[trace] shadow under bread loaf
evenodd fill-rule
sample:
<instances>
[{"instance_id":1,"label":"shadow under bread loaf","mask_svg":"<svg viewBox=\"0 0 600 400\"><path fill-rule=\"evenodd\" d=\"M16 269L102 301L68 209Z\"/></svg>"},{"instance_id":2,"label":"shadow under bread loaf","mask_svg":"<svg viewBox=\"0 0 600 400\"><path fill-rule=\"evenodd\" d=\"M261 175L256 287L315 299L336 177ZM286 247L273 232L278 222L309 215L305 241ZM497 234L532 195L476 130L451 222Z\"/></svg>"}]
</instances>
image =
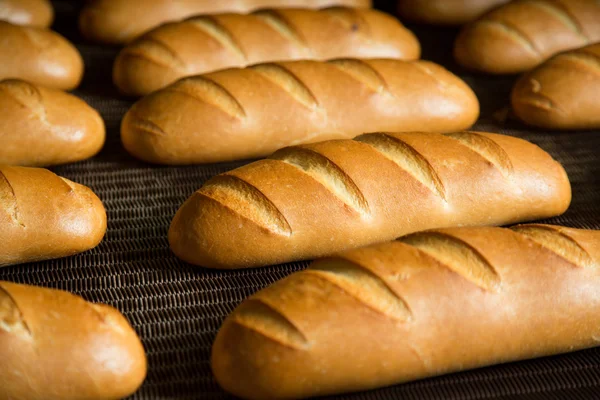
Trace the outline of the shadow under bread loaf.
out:
<instances>
[{"instance_id":1,"label":"shadow under bread loaf","mask_svg":"<svg viewBox=\"0 0 600 400\"><path fill-rule=\"evenodd\" d=\"M107 222L105 210L99 198L87 187L60 177L45 169L7 166L0 166L0 267L10 265L69 256L91 249L100 243L106 231Z\"/></svg>"},{"instance_id":2,"label":"shadow under bread loaf","mask_svg":"<svg viewBox=\"0 0 600 400\"><path fill-rule=\"evenodd\" d=\"M570 204L571 190L568 178L562 166L536 145L514 137L488 133L461 132L446 135L430 133L373 133L360 136L353 140L336 140L282 149L268 158L214 177L188 199L173 218L168 236L171 249L179 258L199 266L223 269L255 267L325 256L341 251L393 239L401 235L426 229L456 226L500 225L554 216L563 213Z\"/></svg>"},{"instance_id":3,"label":"shadow under bread loaf","mask_svg":"<svg viewBox=\"0 0 600 400\"><path fill-rule=\"evenodd\" d=\"M511 228L453 228L417 233L392 242L354 250L314 262L307 270L293 274L245 300L223 323L212 348L212 369L219 384L227 391L243 398L261 399L272 398L289 399L365 390L500 363L549 355L597 346L600 342L600 232L545 225L524 225Z\"/></svg>"},{"instance_id":4,"label":"shadow under bread loaf","mask_svg":"<svg viewBox=\"0 0 600 400\"><path fill-rule=\"evenodd\" d=\"M439 65L424 61L338 59L326 62L312 61L298 61L260 64L242 69L230 69L183 79L138 101L126 114L121 125L121 136L124 147L134 156L149 162L165 164L183 164L206 163L262 157L286 146L340 138L351 138L367 131L420 131L447 132L470 128L479 115L479 104L475 95L466 83Z\"/></svg>"},{"instance_id":5,"label":"shadow under bread loaf","mask_svg":"<svg viewBox=\"0 0 600 400\"><path fill-rule=\"evenodd\" d=\"M137 390L146 376L147 364L143 346L136 334L123 315L112 307L101 304L93 304L67 292L0 281L0 383L0 399L53 400L105 400L125 398Z\"/></svg>"},{"instance_id":6,"label":"shadow under bread loaf","mask_svg":"<svg viewBox=\"0 0 600 400\"><path fill-rule=\"evenodd\" d=\"M47 166L61 164L83 160L91 157L100 151L105 141L105 130L104 123L98 112L81 99L59 90L43 88L21 80L8 79L0 82L0 164L31 166Z\"/></svg>"},{"instance_id":7,"label":"shadow under bread loaf","mask_svg":"<svg viewBox=\"0 0 600 400\"><path fill-rule=\"evenodd\" d=\"M600 42L583 48L566 52L555 56L540 66L519 79L512 91L512 107L516 115L527 124L542 128L555 129L589 129L600 128Z\"/></svg>"},{"instance_id":8,"label":"shadow under bread loaf","mask_svg":"<svg viewBox=\"0 0 600 400\"><path fill-rule=\"evenodd\" d=\"M15 25L0 20L0 52L3 56L0 65L0 80L7 79L21 79L46 87L64 90L71 90L78 86L82 78L84 66L82 58L77 49L66 39L57 33L48 29L27 27Z\"/></svg>"},{"instance_id":9,"label":"shadow under bread loaf","mask_svg":"<svg viewBox=\"0 0 600 400\"><path fill-rule=\"evenodd\" d=\"M458 1L454 0L398 0L398 12L401 18L417 22L438 25L460 25L474 20L486 12L500 5L508 2L510 0L462 0Z\"/></svg>"},{"instance_id":10,"label":"shadow under bread loaf","mask_svg":"<svg viewBox=\"0 0 600 400\"><path fill-rule=\"evenodd\" d=\"M496 9L464 27L455 42L454 54L457 62L466 68L486 73L499 74L512 74L526 71L540 64L553 55L562 51L581 47L600 40L600 2L593 0L516 0Z\"/></svg>"},{"instance_id":11,"label":"shadow under bread loaf","mask_svg":"<svg viewBox=\"0 0 600 400\"><path fill-rule=\"evenodd\" d=\"M52 5L49 0L0 0L0 19L14 24L44 28L48 28L52 24L54 17L54 11Z\"/></svg>"},{"instance_id":12,"label":"shadow under bread loaf","mask_svg":"<svg viewBox=\"0 0 600 400\"><path fill-rule=\"evenodd\" d=\"M182 19L195 15L228 13L245 13L264 8L303 8L314 9L335 6L343 6L361 8L371 8L371 0L143 0L144 13L140 13L138 2L129 0L91 0L84 6L79 18L79 24L82 34L90 40L111 44L124 44L136 38L147 31L167 22Z\"/></svg>"},{"instance_id":13,"label":"shadow under bread loaf","mask_svg":"<svg viewBox=\"0 0 600 400\"><path fill-rule=\"evenodd\" d=\"M418 59L421 53L418 39L393 16L378 11L337 7L321 10L295 9L262 10L251 14L222 14L211 16L197 16L187 20L163 25L145 34L122 50L115 61L113 75L114 82L123 93L136 96L144 95L164 87L183 77L234 67L244 67L248 65L273 61L285 61L305 59L323 60L346 57L361 58L392 58L411 60Z\"/></svg>"}]
</instances>

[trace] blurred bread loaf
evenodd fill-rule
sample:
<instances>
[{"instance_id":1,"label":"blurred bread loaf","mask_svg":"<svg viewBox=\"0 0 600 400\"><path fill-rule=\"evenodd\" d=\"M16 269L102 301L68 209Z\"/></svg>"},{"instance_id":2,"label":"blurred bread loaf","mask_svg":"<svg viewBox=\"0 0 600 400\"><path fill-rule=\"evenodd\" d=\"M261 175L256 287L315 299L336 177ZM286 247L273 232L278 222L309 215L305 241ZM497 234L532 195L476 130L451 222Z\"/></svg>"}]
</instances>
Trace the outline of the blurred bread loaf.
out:
<instances>
[{"instance_id":1,"label":"blurred bread loaf","mask_svg":"<svg viewBox=\"0 0 600 400\"><path fill-rule=\"evenodd\" d=\"M201 74L223 69L273 61L284 61L304 59L322 60L347 57L356 58L389 58L410 60L419 59L421 46L415 36L393 17L378 11L337 7L323 10L293 9L263 10L250 14L222 14L210 16L196 16L184 21L165 24L145 34L123 49L115 61L113 76L115 83L124 94L142 96L161 88L185 76Z\"/></svg>"},{"instance_id":2,"label":"blurred bread loaf","mask_svg":"<svg viewBox=\"0 0 600 400\"><path fill-rule=\"evenodd\" d=\"M521 120L530 125L542 128L553 129L595 129L600 128L600 44L595 44L583 48L565 52L555 56L540 66L521 77L514 87L512 94L512 107L515 113Z\"/></svg>"},{"instance_id":3,"label":"blurred bread loaf","mask_svg":"<svg viewBox=\"0 0 600 400\"><path fill-rule=\"evenodd\" d=\"M0 143L0 164L31 166L48 166L73 162L83 160L93 156L102 148L105 138L105 128L101 116L83 100L59 90L45 88L19 80L8 79L0 82Z\"/></svg>"},{"instance_id":4,"label":"blurred bread loaf","mask_svg":"<svg viewBox=\"0 0 600 400\"><path fill-rule=\"evenodd\" d=\"M401 18L412 21L436 25L460 25L474 20L486 12L500 5L508 2L510 0L398 0L398 12Z\"/></svg>"},{"instance_id":5,"label":"blurred bread loaf","mask_svg":"<svg viewBox=\"0 0 600 400\"><path fill-rule=\"evenodd\" d=\"M93 41L111 44L124 44L146 32L166 22L178 20L195 15L229 13L246 13L263 8L307 8L312 9L339 6L366 8L371 7L371 0L143 0L143 13L140 11L140 2L128 0L90 0L84 7L80 14L79 23L80 29L84 36Z\"/></svg>"},{"instance_id":6,"label":"blurred bread loaf","mask_svg":"<svg viewBox=\"0 0 600 400\"><path fill-rule=\"evenodd\" d=\"M44 28L48 28L52 24L54 17L54 11L51 2L48 0L0 0L0 19L15 24Z\"/></svg>"},{"instance_id":7,"label":"blurred bread loaf","mask_svg":"<svg viewBox=\"0 0 600 400\"><path fill-rule=\"evenodd\" d=\"M2 61L0 65L0 80L9 79L22 79L38 85L56 89L71 90L78 86L82 78L84 67L82 58L77 49L67 40L57 33L47 29L20 26L0 21L0 54L2 54Z\"/></svg>"},{"instance_id":8,"label":"blurred bread loaf","mask_svg":"<svg viewBox=\"0 0 600 400\"><path fill-rule=\"evenodd\" d=\"M466 68L481 72L495 74L513 74L523 72L533 68L559 52L584 46L600 40L600 2L593 0L516 0L494 10L464 27L455 42L454 54L457 62Z\"/></svg>"}]
</instances>

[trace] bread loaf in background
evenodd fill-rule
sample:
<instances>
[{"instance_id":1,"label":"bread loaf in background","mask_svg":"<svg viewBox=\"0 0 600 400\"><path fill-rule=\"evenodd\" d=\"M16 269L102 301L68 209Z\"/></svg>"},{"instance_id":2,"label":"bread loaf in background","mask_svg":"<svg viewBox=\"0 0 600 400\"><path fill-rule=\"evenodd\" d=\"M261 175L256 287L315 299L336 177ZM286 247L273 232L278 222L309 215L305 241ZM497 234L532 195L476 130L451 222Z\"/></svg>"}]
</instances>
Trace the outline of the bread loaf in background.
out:
<instances>
[{"instance_id":1,"label":"bread loaf in background","mask_svg":"<svg viewBox=\"0 0 600 400\"><path fill-rule=\"evenodd\" d=\"M553 55L562 51L581 47L600 40L600 2L593 0L516 0L496 9L464 27L455 42L454 54L457 62L468 69L493 74L512 74L526 71L540 64Z\"/></svg>"},{"instance_id":2,"label":"bread loaf in background","mask_svg":"<svg viewBox=\"0 0 600 400\"><path fill-rule=\"evenodd\" d=\"M512 107L516 115L527 124L548 129L595 129L600 128L600 43L559 54L519 79L512 91Z\"/></svg>"},{"instance_id":3,"label":"bread loaf in background","mask_svg":"<svg viewBox=\"0 0 600 400\"><path fill-rule=\"evenodd\" d=\"M264 8L305 8L314 9L335 6L342 6L362 8L371 8L371 0L143 0L143 12L140 12L140 2L128 0L90 0L84 7L80 15L79 24L82 34L90 40L110 44L124 44L146 32L166 22L178 20L195 15L228 13L245 13Z\"/></svg>"},{"instance_id":4,"label":"bread loaf in background","mask_svg":"<svg viewBox=\"0 0 600 400\"><path fill-rule=\"evenodd\" d=\"M31 166L47 166L68 163L83 160L93 156L102 148L105 138L105 128L101 116L83 100L59 90L45 88L19 80L8 79L0 82L0 164Z\"/></svg>"},{"instance_id":5,"label":"bread loaf in background","mask_svg":"<svg viewBox=\"0 0 600 400\"><path fill-rule=\"evenodd\" d=\"M0 399L53 400L104 400L125 398L137 390L146 376L147 364L143 346L124 316L118 310L106 305L89 303L77 296L61 291L0 281L0 383Z\"/></svg>"},{"instance_id":6,"label":"bread loaf in background","mask_svg":"<svg viewBox=\"0 0 600 400\"><path fill-rule=\"evenodd\" d=\"M314 262L307 270L296 273L255 294L241 304L223 323L212 348L212 369L220 386L235 395L251 399L290 399L370 389L428 377L500 363L562 353L600 345L600 232L543 225L525 225L512 228L452 228L419 233L391 242L351 251Z\"/></svg>"},{"instance_id":7,"label":"bread loaf in background","mask_svg":"<svg viewBox=\"0 0 600 400\"><path fill-rule=\"evenodd\" d=\"M426 229L457 226L500 225L554 216L565 212L571 200L570 184L563 167L539 147L518 138L488 133L462 132L444 135L431 133L375 133L360 136L354 140L336 140L281 149L270 157L217 176L207 182L184 203L172 221L169 233L170 248L181 259L200 266L225 269L263 266L330 255L336 252L394 239L401 235Z\"/></svg>"},{"instance_id":8,"label":"bread loaf in background","mask_svg":"<svg viewBox=\"0 0 600 400\"><path fill-rule=\"evenodd\" d=\"M2 62L0 62L0 80L12 78L21 79L46 87L65 90L71 90L78 86L82 78L84 66L82 58L77 49L66 39L57 33L47 29L20 26L0 21L0 54L2 54Z\"/></svg>"},{"instance_id":9,"label":"bread loaf in background","mask_svg":"<svg viewBox=\"0 0 600 400\"><path fill-rule=\"evenodd\" d=\"M338 138L351 138L366 131L455 131L469 128L478 119L479 105L474 92L460 79L439 65L424 61L407 62L398 60L380 59L372 60L340 59L328 62L301 61L261 64L243 69L230 69L183 79L140 100L125 115L121 129L123 145L132 155L149 162L165 164L184 164L205 163L261 157L286 146Z\"/></svg>"},{"instance_id":10,"label":"bread loaf in background","mask_svg":"<svg viewBox=\"0 0 600 400\"><path fill-rule=\"evenodd\" d=\"M500 5L508 2L510 0L398 0L398 12L401 18L417 22L438 25L460 25L474 20L486 12Z\"/></svg>"},{"instance_id":11,"label":"bread loaf in background","mask_svg":"<svg viewBox=\"0 0 600 400\"><path fill-rule=\"evenodd\" d=\"M64 257L88 250L99 244L106 231L106 213L101 201L89 188L60 177L45 169L7 166L0 166L0 266Z\"/></svg>"},{"instance_id":12,"label":"bread loaf in background","mask_svg":"<svg viewBox=\"0 0 600 400\"><path fill-rule=\"evenodd\" d=\"M49 0L0 0L0 19L14 24L46 28L52 24L54 17L54 11L52 5Z\"/></svg>"},{"instance_id":13,"label":"bread loaf in background","mask_svg":"<svg viewBox=\"0 0 600 400\"><path fill-rule=\"evenodd\" d=\"M250 14L223 14L211 16L197 16L184 21L166 24L145 34L122 50L115 62L113 74L114 82L124 94L141 96L164 87L185 76L201 74L223 69L273 61L308 59L322 60L347 57L358 58L392 58L412 60L420 58L420 46L416 37L395 18L379 11L337 7L321 10L295 9L263 10Z\"/></svg>"}]
</instances>

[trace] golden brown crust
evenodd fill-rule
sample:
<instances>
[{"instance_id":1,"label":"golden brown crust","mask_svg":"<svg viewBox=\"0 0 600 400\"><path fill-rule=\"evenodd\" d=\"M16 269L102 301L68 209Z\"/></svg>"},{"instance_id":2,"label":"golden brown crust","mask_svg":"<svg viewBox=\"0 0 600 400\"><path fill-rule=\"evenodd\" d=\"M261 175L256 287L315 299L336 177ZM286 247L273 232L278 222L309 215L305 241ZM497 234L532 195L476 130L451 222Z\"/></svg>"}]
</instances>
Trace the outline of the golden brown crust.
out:
<instances>
[{"instance_id":1,"label":"golden brown crust","mask_svg":"<svg viewBox=\"0 0 600 400\"><path fill-rule=\"evenodd\" d=\"M106 305L89 303L79 297L66 292L0 281L0 383L0 399L54 400L94 400L121 399L135 392L145 378L147 367L146 357L141 342L123 315L115 309Z\"/></svg>"},{"instance_id":2,"label":"golden brown crust","mask_svg":"<svg viewBox=\"0 0 600 400\"><path fill-rule=\"evenodd\" d=\"M32 83L55 89L70 90L78 86L83 76L83 61L77 49L67 40L57 33L47 29L20 26L0 21L0 54L11 54L10 58L5 56L0 64L0 80L9 79L22 79Z\"/></svg>"},{"instance_id":3,"label":"golden brown crust","mask_svg":"<svg viewBox=\"0 0 600 400\"><path fill-rule=\"evenodd\" d=\"M456 41L454 51L457 62L467 68L482 72L496 74L509 74L523 72L540 64L553 55L559 52L584 46L600 40L600 3L594 0L517 0L500 7L463 28Z\"/></svg>"},{"instance_id":4,"label":"golden brown crust","mask_svg":"<svg viewBox=\"0 0 600 400\"><path fill-rule=\"evenodd\" d=\"M246 13L259 9L276 7L281 8L303 8L314 9L335 6L342 6L362 8L371 8L371 0L230 0L226 1L204 0L144 0L145 13L139 13L137 4L129 0L92 0L85 6L80 15L79 22L80 29L84 36L94 41L112 44L124 44L138 37L144 33L166 22L178 20L194 15L230 13Z\"/></svg>"},{"instance_id":5,"label":"golden brown crust","mask_svg":"<svg viewBox=\"0 0 600 400\"><path fill-rule=\"evenodd\" d=\"M513 89L512 96L512 107L516 115L527 124L542 128L555 129L589 129L600 128L600 105L598 101L598 93L600 93L600 44L595 44L582 48L566 52L555 56L534 70L521 77Z\"/></svg>"},{"instance_id":6,"label":"golden brown crust","mask_svg":"<svg viewBox=\"0 0 600 400\"><path fill-rule=\"evenodd\" d=\"M543 225L520 226L513 230L501 228L452 228L414 234L394 242L375 245L314 262L307 270L296 273L247 299L224 322L213 345L212 368L217 380L226 391L245 398L297 398L363 390L499 363L566 352L598 345L600 330L596 319L600 304L600 232ZM580 262L577 255L585 254L587 262Z\"/></svg>"},{"instance_id":7,"label":"golden brown crust","mask_svg":"<svg viewBox=\"0 0 600 400\"><path fill-rule=\"evenodd\" d=\"M398 12L401 18L417 22L438 25L460 25L474 20L486 12L500 5L508 2L510 0L455 0L451 1L445 0L398 0Z\"/></svg>"},{"instance_id":8,"label":"golden brown crust","mask_svg":"<svg viewBox=\"0 0 600 400\"><path fill-rule=\"evenodd\" d=\"M323 10L289 9L262 10L248 15L240 14L223 14L211 16L196 16L184 21L163 25L145 34L122 50L115 62L113 74L115 83L124 94L142 96L166 86L183 77L229 68L274 61L287 61L305 59L323 60L346 57L365 58L386 58L412 60L420 58L419 42L414 35L391 16L378 11L337 7Z\"/></svg>"},{"instance_id":9,"label":"golden brown crust","mask_svg":"<svg viewBox=\"0 0 600 400\"><path fill-rule=\"evenodd\" d=\"M20 167L0 166L0 244L0 266L23 263L68 256L88 250L100 243L106 231L106 215L104 207L96 195L88 188L60 177L45 169Z\"/></svg>"},{"instance_id":10,"label":"golden brown crust","mask_svg":"<svg viewBox=\"0 0 600 400\"><path fill-rule=\"evenodd\" d=\"M566 210L571 200L570 184L563 168L539 147L518 138L487 133L462 132L446 135L427 133L377 133L360 136L354 140L338 140L287 148L277 152L268 159L255 162L212 179L188 199L176 214L169 231L169 243L177 256L193 264L215 268L237 268L261 266L329 255L339 251L393 239L404 234L426 229L448 226L498 225L558 215Z\"/></svg>"},{"instance_id":11,"label":"golden brown crust","mask_svg":"<svg viewBox=\"0 0 600 400\"><path fill-rule=\"evenodd\" d=\"M82 100L74 96L58 90L48 89L19 80L9 79L0 82L0 149L0 164L30 166L47 166L68 163L83 160L93 156L102 148L105 138L105 130L104 123L98 112Z\"/></svg>"},{"instance_id":12,"label":"golden brown crust","mask_svg":"<svg viewBox=\"0 0 600 400\"><path fill-rule=\"evenodd\" d=\"M340 138L351 138L367 131L417 131L450 132L469 128L479 115L479 105L475 94L463 81L439 65L424 61L338 59L327 62L301 61L261 64L243 69L231 69L183 79L138 101L124 117L121 130L123 144L131 154L146 161L167 164L182 164L205 163L266 156L276 150L286 146Z\"/></svg>"},{"instance_id":13,"label":"golden brown crust","mask_svg":"<svg viewBox=\"0 0 600 400\"><path fill-rule=\"evenodd\" d=\"M52 24L54 17L54 10L49 0L0 0L0 19L15 24L43 28L47 28Z\"/></svg>"}]
</instances>

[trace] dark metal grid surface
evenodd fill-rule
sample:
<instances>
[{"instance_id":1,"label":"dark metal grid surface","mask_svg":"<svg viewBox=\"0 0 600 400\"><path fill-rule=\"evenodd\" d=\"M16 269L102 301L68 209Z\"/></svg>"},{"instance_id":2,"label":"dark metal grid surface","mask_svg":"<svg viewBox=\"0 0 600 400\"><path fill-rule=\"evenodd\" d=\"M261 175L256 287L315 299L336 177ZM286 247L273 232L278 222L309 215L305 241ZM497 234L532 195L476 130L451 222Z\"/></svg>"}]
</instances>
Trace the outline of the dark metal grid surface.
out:
<instances>
[{"instance_id":1,"label":"dark metal grid surface","mask_svg":"<svg viewBox=\"0 0 600 400\"><path fill-rule=\"evenodd\" d=\"M211 375L209 364L210 347L219 326L227 314L247 296L277 280L307 266L304 262L243 271L221 272L193 268L178 260L170 253L166 237L169 224L178 207L210 177L243 164L242 162L180 168L153 166L139 162L125 152L119 141L119 123L132 101L119 97L111 82L112 61L118 50L88 44L81 39L76 28L77 2L55 1L57 17L54 27L76 43L86 62L86 74L82 86L75 92L100 111L107 125L107 142L102 152L92 160L52 169L58 174L91 187L103 201L108 213L108 232L102 244L91 251L70 258L0 269L0 279L64 289L81 295L89 300L112 304L123 312L140 335L147 351L150 369L146 382L134 399L219 399L228 397L217 385ZM600 349L592 349L571 354L503 365L430 379L368 392L337 397L347 399L538 399L600 399ZM419 27L413 27L424 47L424 58L440 62L463 77L477 93L482 105L482 116L475 129L519 136L538 144L563 163L570 177L574 194L572 206L565 215L546 221L574 227L600 229L600 132L563 132L531 131L512 119L500 124L493 116L507 105L514 77L486 77L467 74L450 61L454 30Z\"/></svg>"}]
</instances>

